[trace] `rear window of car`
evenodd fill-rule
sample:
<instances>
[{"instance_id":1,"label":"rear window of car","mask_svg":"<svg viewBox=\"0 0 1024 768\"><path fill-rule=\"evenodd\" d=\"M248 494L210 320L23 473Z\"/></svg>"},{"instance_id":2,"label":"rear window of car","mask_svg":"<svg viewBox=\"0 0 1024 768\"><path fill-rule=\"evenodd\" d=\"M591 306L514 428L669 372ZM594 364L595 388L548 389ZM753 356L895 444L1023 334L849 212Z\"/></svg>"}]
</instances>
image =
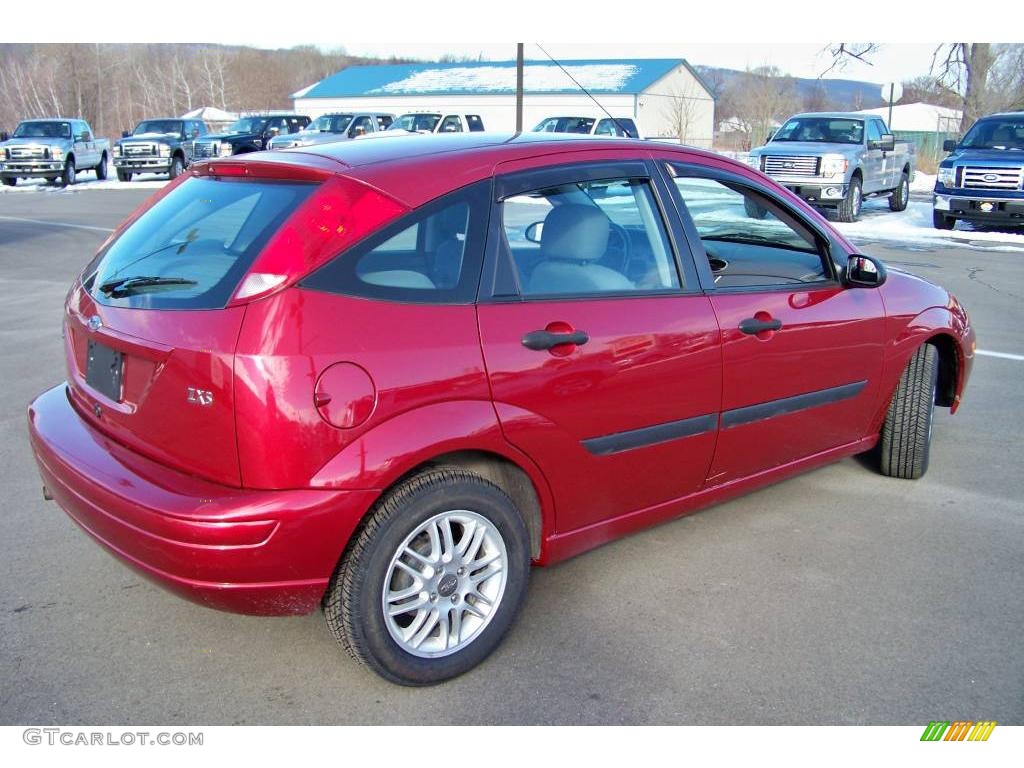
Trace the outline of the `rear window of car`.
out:
<instances>
[{"instance_id":1,"label":"rear window of car","mask_svg":"<svg viewBox=\"0 0 1024 768\"><path fill-rule=\"evenodd\" d=\"M86 289L102 304L141 308L184 309L210 309L224 306L261 249L289 215L308 197L315 185L307 183L201 178L189 178L159 201L101 253L84 280Z\"/></svg>"}]
</instances>

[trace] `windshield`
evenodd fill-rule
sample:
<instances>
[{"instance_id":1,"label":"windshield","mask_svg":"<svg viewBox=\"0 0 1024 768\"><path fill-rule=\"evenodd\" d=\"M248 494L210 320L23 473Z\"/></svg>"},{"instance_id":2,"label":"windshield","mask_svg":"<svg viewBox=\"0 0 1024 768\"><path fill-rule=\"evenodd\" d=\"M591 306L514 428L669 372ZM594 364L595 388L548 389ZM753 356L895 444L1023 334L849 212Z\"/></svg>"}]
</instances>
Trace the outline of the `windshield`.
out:
<instances>
[{"instance_id":1,"label":"windshield","mask_svg":"<svg viewBox=\"0 0 1024 768\"><path fill-rule=\"evenodd\" d=\"M71 125L69 122L57 121L33 121L20 123L15 130L13 134L13 138L26 138L30 137L53 138L71 138Z\"/></svg>"},{"instance_id":2,"label":"windshield","mask_svg":"<svg viewBox=\"0 0 1024 768\"><path fill-rule=\"evenodd\" d=\"M292 211L307 198L315 185L273 181L225 180L197 177L188 179L147 211L100 255L92 273L85 277L85 286L99 303L141 308L206 309L223 307L260 250Z\"/></svg>"},{"instance_id":3,"label":"windshield","mask_svg":"<svg viewBox=\"0 0 1024 768\"><path fill-rule=\"evenodd\" d=\"M864 121L855 119L818 117L804 117L788 120L771 140L776 142L788 141L853 144L863 144Z\"/></svg>"},{"instance_id":4,"label":"windshield","mask_svg":"<svg viewBox=\"0 0 1024 768\"><path fill-rule=\"evenodd\" d=\"M399 117L392 124L388 129L400 129L408 131L425 131L432 132L441 118L441 114L407 114Z\"/></svg>"},{"instance_id":5,"label":"windshield","mask_svg":"<svg viewBox=\"0 0 1024 768\"><path fill-rule=\"evenodd\" d=\"M535 132L547 132L568 133L589 134L594 126L595 118L577 117L553 117L542 121L532 130Z\"/></svg>"},{"instance_id":6,"label":"windshield","mask_svg":"<svg viewBox=\"0 0 1024 768\"><path fill-rule=\"evenodd\" d=\"M314 124L309 129L322 132L341 133L345 131L352 119L353 115L326 115L317 119Z\"/></svg>"},{"instance_id":7,"label":"windshield","mask_svg":"<svg viewBox=\"0 0 1024 768\"><path fill-rule=\"evenodd\" d=\"M993 118L980 120L972 126L959 145L964 148L1007 150L1024 150L1024 117L1016 118Z\"/></svg>"},{"instance_id":8,"label":"windshield","mask_svg":"<svg viewBox=\"0 0 1024 768\"><path fill-rule=\"evenodd\" d=\"M268 121L267 118L243 118L236 121L227 129L227 134L262 134Z\"/></svg>"},{"instance_id":9,"label":"windshield","mask_svg":"<svg viewBox=\"0 0 1024 768\"><path fill-rule=\"evenodd\" d=\"M181 136L183 129L181 121L167 120L151 120L139 123L133 132L133 135L154 134L163 134Z\"/></svg>"}]
</instances>

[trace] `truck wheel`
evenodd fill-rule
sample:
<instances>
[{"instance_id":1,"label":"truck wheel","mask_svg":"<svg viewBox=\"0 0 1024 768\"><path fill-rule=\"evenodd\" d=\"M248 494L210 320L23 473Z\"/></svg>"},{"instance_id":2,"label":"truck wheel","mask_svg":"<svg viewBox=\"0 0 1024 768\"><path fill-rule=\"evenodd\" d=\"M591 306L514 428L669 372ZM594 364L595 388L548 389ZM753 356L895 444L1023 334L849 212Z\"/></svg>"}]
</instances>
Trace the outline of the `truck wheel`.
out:
<instances>
[{"instance_id":1,"label":"truck wheel","mask_svg":"<svg viewBox=\"0 0 1024 768\"><path fill-rule=\"evenodd\" d=\"M74 185L76 178L76 171L73 159L67 160L62 174L59 178L57 182L59 186L66 187Z\"/></svg>"},{"instance_id":2,"label":"truck wheel","mask_svg":"<svg viewBox=\"0 0 1024 768\"><path fill-rule=\"evenodd\" d=\"M904 211L907 207L909 199L909 176L905 171L901 176L899 185L892 193L889 198L889 207L891 211L898 212Z\"/></svg>"},{"instance_id":3,"label":"truck wheel","mask_svg":"<svg viewBox=\"0 0 1024 768\"><path fill-rule=\"evenodd\" d=\"M405 480L377 503L344 555L323 600L327 626L352 657L392 682L413 686L431 685L462 674L483 661L499 644L518 613L527 586L530 564L530 548L526 526L511 499L496 485L462 468L438 467Z\"/></svg>"},{"instance_id":4,"label":"truck wheel","mask_svg":"<svg viewBox=\"0 0 1024 768\"><path fill-rule=\"evenodd\" d=\"M3 178L2 181L5 186L15 186L17 182L17 177L12 177L10 178Z\"/></svg>"},{"instance_id":5,"label":"truck wheel","mask_svg":"<svg viewBox=\"0 0 1024 768\"><path fill-rule=\"evenodd\" d=\"M117 169L116 172L118 180L122 182L129 182L132 180L133 174L130 172L119 169Z\"/></svg>"},{"instance_id":6,"label":"truck wheel","mask_svg":"<svg viewBox=\"0 0 1024 768\"><path fill-rule=\"evenodd\" d=\"M934 415L939 365L937 347L927 343L919 347L905 368L889 406L883 427L880 444L880 470L887 476L908 479L919 479L927 471Z\"/></svg>"},{"instance_id":7,"label":"truck wheel","mask_svg":"<svg viewBox=\"0 0 1024 768\"><path fill-rule=\"evenodd\" d=\"M172 160L169 170L169 178L172 180L176 179L184 170L184 165L181 156L175 155Z\"/></svg>"},{"instance_id":8,"label":"truck wheel","mask_svg":"<svg viewBox=\"0 0 1024 768\"><path fill-rule=\"evenodd\" d=\"M954 229L956 219L947 217L943 213L933 210L933 227L942 230L950 230Z\"/></svg>"},{"instance_id":9,"label":"truck wheel","mask_svg":"<svg viewBox=\"0 0 1024 768\"><path fill-rule=\"evenodd\" d=\"M863 196L862 191L862 183L860 177L854 176L851 180L846 198L838 204L836 216L837 221L847 223L856 221L860 214Z\"/></svg>"},{"instance_id":10,"label":"truck wheel","mask_svg":"<svg viewBox=\"0 0 1024 768\"><path fill-rule=\"evenodd\" d=\"M106 179L108 174L107 171L107 156L104 152L102 156L101 161L95 168L96 178L101 181Z\"/></svg>"},{"instance_id":11,"label":"truck wheel","mask_svg":"<svg viewBox=\"0 0 1024 768\"><path fill-rule=\"evenodd\" d=\"M761 220L765 218L767 214L767 209L748 198L744 198L744 206L746 214L749 218L757 219Z\"/></svg>"}]
</instances>

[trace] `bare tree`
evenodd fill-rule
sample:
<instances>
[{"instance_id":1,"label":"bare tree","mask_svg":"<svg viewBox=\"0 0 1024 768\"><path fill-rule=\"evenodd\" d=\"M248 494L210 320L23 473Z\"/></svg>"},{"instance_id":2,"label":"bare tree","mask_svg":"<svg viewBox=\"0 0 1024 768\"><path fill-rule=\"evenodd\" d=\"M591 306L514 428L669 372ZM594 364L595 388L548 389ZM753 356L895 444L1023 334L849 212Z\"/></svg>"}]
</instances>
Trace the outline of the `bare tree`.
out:
<instances>
[{"instance_id":1,"label":"bare tree","mask_svg":"<svg viewBox=\"0 0 1024 768\"><path fill-rule=\"evenodd\" d=\"M729 117L738 119L738 127L745 135L743 150L763 142L776 125L799 109L799 100L793 78L784 74L777 67L763 66L745 72L733 80L726 89L724 99L735 112Z\"/></svg>"},{"instance_id":2,"label":"bare tree","mask_svg":"<svg viewBox=\"0 0 1024 768\"><path fill-rule=\"evenodd\" d=\"M671 127L673 135L678 139L680 144L684 144L691 139L691 129L698 114L699 102L694 82L689 81L684 88L675 87L669 95L668 100L663 108L663 116Z\"/></svg>"}]
</instances>

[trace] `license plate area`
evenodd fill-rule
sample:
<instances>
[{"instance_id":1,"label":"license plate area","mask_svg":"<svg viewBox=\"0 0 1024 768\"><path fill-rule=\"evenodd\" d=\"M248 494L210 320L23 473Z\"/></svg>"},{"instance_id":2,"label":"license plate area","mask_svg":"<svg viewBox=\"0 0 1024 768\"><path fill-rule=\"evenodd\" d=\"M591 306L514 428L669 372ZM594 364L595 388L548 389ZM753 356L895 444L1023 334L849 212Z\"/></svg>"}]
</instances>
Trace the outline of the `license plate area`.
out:
<instances>
[{"instance_id":1,"label":"license plate area","mask_svg":"<svg viewBox=\"0 0 1024 768\"><path fill-rule=\"evenodd\" d=\"M123 360L123 353L89 338L87 349L86 382L92 388L114 401L122 400Z\"/></svg>"}]
</instances>

